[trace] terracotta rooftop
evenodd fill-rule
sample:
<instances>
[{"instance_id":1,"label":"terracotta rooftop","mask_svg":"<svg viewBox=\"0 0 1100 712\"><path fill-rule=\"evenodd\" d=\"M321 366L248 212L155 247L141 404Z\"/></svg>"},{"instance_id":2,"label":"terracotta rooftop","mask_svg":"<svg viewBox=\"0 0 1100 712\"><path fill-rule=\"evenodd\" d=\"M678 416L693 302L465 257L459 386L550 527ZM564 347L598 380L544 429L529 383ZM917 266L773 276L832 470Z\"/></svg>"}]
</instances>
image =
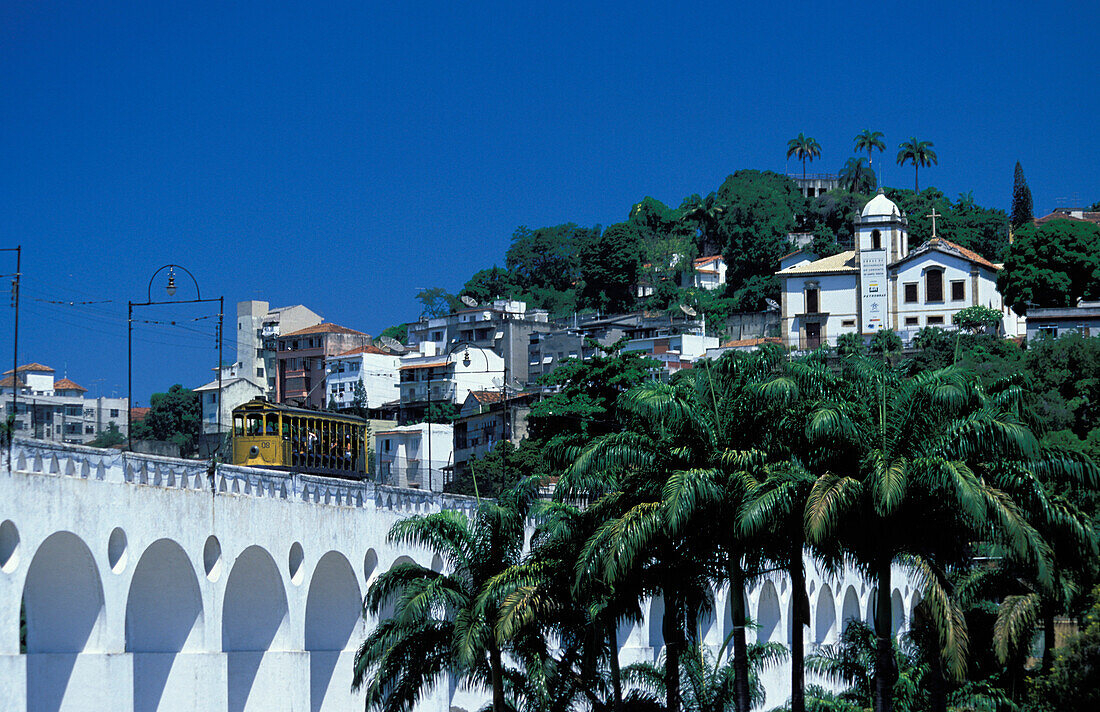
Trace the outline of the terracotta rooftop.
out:
<instances>
[{"instance_id":1,"label":"terracotta rooftop","mask_svg":"<svg viewBox=\"0 0 1100 712\"><path fill-rule=\"evenodd\" d=\"M370 354L393 355L388 352L373 345L374 344L369 344L338 354L337 357L341 357L362 354Z\"/></svg>"},{"instance_id":2,"label":"terracotta rooftop","mask_svg":"<svg viewBox=\"0 0 1100 712\"><path fill-rule=\"evenodd\" d=\"M26 372L48 372L52 373L56 369L37 363L27 364L18 366L17 371L21 373ZM11 369L4 371L5 375L13 373Z\"/></svg>"},{"instance_id":3,"label":"terracotta rooftop","mask_svg":"<svg viewBox=\"0 0 1100 712\"><path fill-rule=\"evenodd\" d=\"M693 264L704 264L721 259L722 259L722 255L714 255L710 256L702 257L693 260Z\"/></svg>"},{"instance_id":4,"label":"terracotta rooftop","mask_svg":"<svg viewBox=\"0 0 1100 712\"><path fill-rule=\"evenodd\" d=\"M929 240L917 248L914 252L919 252L925 249L938 248L946 248L946 251L959 253L963 258L995 270L999 268L991 262L977 253L945 239L937 237Z\"/></svg>"},{"instance_id":5,"label":"terracotta rooftop","mask_svg":"<svg viewBox=\"0 0 1100 712\"><path fill-rule=\"evenodd\" d=\"M721 348L740 348L764 345L765 344L781 344L782 340L778 337L758 337L738 340L732 340L725 343L721 344Z\"/></svg>"},{"instance_id":6,"label":"terracotta rooftop","mask_svg":"<svg viewBox=\"0 0 1100 712\"><path fill-rule=\"evenodd\" d=\"M8 375L0 381L0 387L13 387L13 382L14 376ZM23 381L19 381L16 387L26 387L26 383Z\"/></svg>"},{"instance_id":7,"label":"terracotta rooftop","mask_svg":"<svg viewBox=\"0 0 1100 712\"><path fill-rule=\"evenodd\" d=\"M1082 211L1082 217L1077 217L1067 213L1057 212L1053 212L1043 217L1034 219L1035 224L1042 225L1054 220L1062 219L1080 222L1090 222L1100 225L1100 212L1086 211Z\"/></svg>"},{"instance_id":8,"label":"terracotta rooftop","mask_svg":"<svg viewBox=\"0 0 1100 712\"><path fill-rule=\"evenodd\" d=\"M367 334L336 324L330 323L322 323L292 332L281 335L282 338L296 336L323 333L333 333L366 336Z\"/></svg>"},{"instance_id":9,"label":"terracotta rooftop","mask_svg":"<svg viewBox=\"0 0 1100 712\"><path fill-rule=\"evenodd\" d=\"M145 419L145 418L149 413L151 409L150 407L139 407L135 406L130 409L131 418L133 422L139 422Z\"/></svg>"},{"instance_id":10,"label":"terracotta rooftop","mask_svg":"<svg viewBox=\"0 0 1100 712\"><path fill-rule=\"evenodd\" d=\"M87 392L87 389L77 384L67 377L55 382L53 387L55 391L62 390L78 390L83 392Z\"/></svg>"},{"instance_id":11,"label":"terracotta rooftop","mask_svg":"<svg viewBox=\"0 0 1100 712\"><path fill-rule=\"evenodd\" d=\"M503 399L503 395L500 391L492 390L475 390L470 392L470 395L474 397L479 403L487 404L500 403ZM523 392L515 393L508 396L508 400L514 400L531 394Z\"/></svg>"}]
</instances>

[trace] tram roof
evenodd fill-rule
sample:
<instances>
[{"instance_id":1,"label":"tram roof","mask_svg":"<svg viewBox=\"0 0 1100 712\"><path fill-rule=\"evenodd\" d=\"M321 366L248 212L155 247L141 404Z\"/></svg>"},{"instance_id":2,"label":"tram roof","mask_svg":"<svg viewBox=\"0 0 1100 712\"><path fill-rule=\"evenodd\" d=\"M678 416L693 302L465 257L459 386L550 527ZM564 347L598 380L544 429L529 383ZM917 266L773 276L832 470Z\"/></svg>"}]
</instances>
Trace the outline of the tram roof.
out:
<instances>
[{"instance_id":1,"label":"tram roof","mask_svg":"<svg viewBox=\"0 0 1100 712\"><path fill-rule=\"evenodd\" d=\"M256 411L275 411L308 417L347 421L356 423L367 424L367 420L357 416L291 406L259 399L254 399L234 408L234 413L241 410Z\"/></svg>"}]
</instances>

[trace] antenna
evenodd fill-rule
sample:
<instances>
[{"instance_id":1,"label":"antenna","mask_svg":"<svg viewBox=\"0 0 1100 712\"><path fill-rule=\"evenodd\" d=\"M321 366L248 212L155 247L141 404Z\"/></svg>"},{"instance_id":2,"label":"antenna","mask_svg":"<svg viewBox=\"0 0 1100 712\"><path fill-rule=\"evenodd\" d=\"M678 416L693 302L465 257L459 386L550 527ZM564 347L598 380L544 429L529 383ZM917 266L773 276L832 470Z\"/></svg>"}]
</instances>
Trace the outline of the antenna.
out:
<instances>
[{"instance_id":1,"label":"antenna","mask_svg":"<svg viewBox=\"0 0 1100 712\"><path fill-rule=\"evenodd\" d=\"M461 295L460 300L463 304L469 307L473 308L478 306L477 300L467 295Z\"/></svg>"},{"instance_id":2,"label":"antenna","mask_svg":"<svg viewBox=\"0 0 1100 712\"><path fill-rule=\"evenodd\" d=\"M765 298L765 302L769 310L776 311L780 310L780 305L774 300L770 298Z\"/></svg>"},{"instance_id":3,"label":"antenna","mask_svg":"<svg viewBox=\"0 0 1100 712\"><path fill-rule=\"evenodd\" d=\"M388 348L392 351L398 354L404 354L408 352L407 348L394 338L387 336L381 336L379 340Z\"/></svg>"},{"instance_id":4,"label":"antenna","mask_svg":"<svg viewBox=\"0 0 1100 712\"><path fill-rule=\"evenodd\" d=\"M693 317L697 316L697 311L689 305L680 304L679 307L681 311L689 317Z\"/></svg>"}]
</instances>

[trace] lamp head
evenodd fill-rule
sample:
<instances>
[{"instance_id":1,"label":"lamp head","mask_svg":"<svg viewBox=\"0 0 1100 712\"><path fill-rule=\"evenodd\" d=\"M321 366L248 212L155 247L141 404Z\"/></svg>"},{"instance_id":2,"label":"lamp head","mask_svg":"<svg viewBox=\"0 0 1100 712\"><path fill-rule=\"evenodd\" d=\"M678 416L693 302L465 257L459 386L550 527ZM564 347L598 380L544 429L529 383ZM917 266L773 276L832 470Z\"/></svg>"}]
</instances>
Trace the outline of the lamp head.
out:
<instances>
[{"instance_id":1,"label":"lamp head","mask_svg":"<svg viewBox=\"0 0 1100 712\"><path fill-rule=\"evenodd\" d=\"M174 269L170 268L169 270L167 288L166 286L166 291L169 296L173 296L176 292Z\"/></svg>"},{"instance_id":2,"label":"lamp head","mask_svg":"<svg viewBox=\"0 0 1100 712\"><path fill-rule=\"evenodd\" d=\"M468 347L465 350L462 361L464 367L469 367L471 361L469 352Z\"/></svg>"}]
</instances>

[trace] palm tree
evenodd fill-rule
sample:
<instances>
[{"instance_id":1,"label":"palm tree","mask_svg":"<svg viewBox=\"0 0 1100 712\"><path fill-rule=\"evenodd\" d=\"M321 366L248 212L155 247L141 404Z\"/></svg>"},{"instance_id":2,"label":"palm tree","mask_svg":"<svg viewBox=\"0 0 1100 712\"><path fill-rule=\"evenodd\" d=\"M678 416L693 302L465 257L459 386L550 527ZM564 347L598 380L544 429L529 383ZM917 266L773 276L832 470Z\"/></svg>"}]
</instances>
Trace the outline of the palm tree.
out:
<instances>
[{"instance_id":1,"label":"palm tree","mask_svg":"<svg viewBox=\"0 0 1100 712\"><path fill-rule=\"evenodd\" d=\"M736 708L736 684L738 675L731 660L724 661L723 649L715 657L697 644L686 650L680 661L683 686L682 698L684 712L727 712L731 707ZM757 643L750 646L747 653L749 662L749 686L751 690L751 706L758 707L765 702L765 691L759 675L766 668L782 662L786 657L786 649L780 643ZM666 678L659 667L649 663L638 663L630 666L625 670L628 680L644 692L651 694L656 699L667 695Z\"/></svg>"},{"instance_id":2,"label":"palm tree","mask_svg":"<svg viewBox=\"0 0 1100 712\"><path fill-rule=\"evenodd\" d=\"M886 147L883 139L884 134L879 131L872 131L868 129L864 129L854 138L855 152L864 151L868 152L868 166L870 167L873 163L873 151L877 150L882 153Z\"/></svg>"},{"instance_id":3,"label":"palm tree","mask_svg":"<svg viewBox=\"0 0 1100 712\"><path fill-rule=\"evenodd\" d=\"M377 616L392 605L392 613L383 618L358 649L354 661L353 690L365 689L365 708L382 712L410 712L446 671L467 683L490 685L493 695L493 712L505 712L503 647L494 634L498 601L480 596L491 579L519 561L524 542L526 514L537 493L537 482L530 478L502 494L498 503L483 499L473 519L454 511L412 516L394 524L386 540L396 546L415 546L440 555L449 573L438 572L414 563L397 564L380 576L370 587L364 601L364 610Z\"/></svg>"},{"instance_id":4,"label":"palm tree","mask_svg":"<svg viewBox=\"0 0 1100 712\"><path fill-rule=\"evenodd\" d=\"M914 165L915 173L915 192L919 192L919 167L923 166L936 165L938 161L937 155L932 149L933 143L929 141L918 140L913 136L909 141L899 144L899 151L896 158L898 166L904 166L906 162L910 162Z\"/></svg>"},{"instance_id":5,"label":"palm tree","mask_svg":"<svg viewBox=\"0 0 1100 712\"><path fill-rule=\"evenodd\" d=\"M710 193L705 199L696 194L685 200L680 209L681 213L680 223L699 230L700 236L699 250L708 255L720 250L721 246L716 240L721 219L727 210L727 206L716 198L715 193ZM658 268L664 270L666 266L662 265Z\"/></svg>"},{"instance_id":6,"label":"palm tree","mask_svg":"<svg viewBox=\"0 0 1100 712\"><path fill-rule=\"evenodd\" d=\"M876 176L867 165L863 164L862 158L849 157L838 175L840 185L850 192L872 193L876 183Z\"/></svg>"},{"instance_id":7,"label":"palm tree","mask_svg":"<svg viewBox=\"0 0 1100 712\"><path fill-rule=\"evenodd\" d=\"M812 161L815 158L820 156L821 152L819 144L814 138L805 136L804 133L800 133L797 137L788 141L788 146L786 156L789 159L793 154L798 159L802 161L803 167L803 182L806 178L806 160Z\"/></svg>"},{"instance_id":8,"label":"palm tree","mask_svg":"<svg viewBox=\"0 0 1100 712\"><path fill-rule=\"evenodd\" d=\"M847 391L831 403L823 403L809 418L808 437L824 446L839 439L861 443L862 452L847 468L816 479L806 510L806 534L811 543L838 541L878 587L875 615L877 658L875 669L875 712L889 712L893 705L892 691L896 675L892 651L891 565L904 562L921 576L927 613L938 632L945 671L958 679L964 674L967 637L961 611L951 597L944 572L948 566L966 564L972 554L970 540L998 540L1035 568L1039 580L1050 581L1049 549L1010 496L979 474L980 463L1031 458L1037 450L1035 438L1008 407L987 396L971 377L954 368L903 378L900 370L882 362L849 357L846 364Z\"/></svg>"}]
</instances>

